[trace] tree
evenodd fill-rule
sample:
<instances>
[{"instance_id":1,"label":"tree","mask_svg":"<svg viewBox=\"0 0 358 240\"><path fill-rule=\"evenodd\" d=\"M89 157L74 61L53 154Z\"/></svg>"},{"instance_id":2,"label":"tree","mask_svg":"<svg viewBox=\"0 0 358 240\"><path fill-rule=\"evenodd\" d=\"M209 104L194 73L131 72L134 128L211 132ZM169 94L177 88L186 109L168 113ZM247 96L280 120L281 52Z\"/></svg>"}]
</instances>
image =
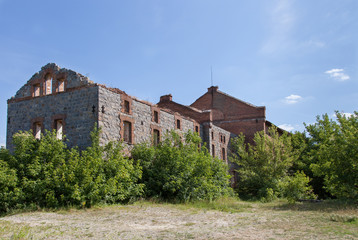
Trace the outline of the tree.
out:
<instances>
[{"instance_id":1,"label":"tree","mask_svg":"<svg viewBox=\"0 0 358 240\"><path fill-rule=\"evenodd\" d=\"M315 163L311 164L311 168L315 176L323 177L324 179L325 189L333 195L339 198L347 198L358 199L358 112L354 112L352 116L348 117L336 111L337 121L330 119L327 114L321 116L322 118L317 115L317 123L311 125L307 125L306 129L312 140L313 146L310 152L311 156L317 159Z\"/></svg>"},{"instance_id":2,"label":"tree","mask_svg":"<svg viewBox=\"0 0 358 240\"><path fill-rule=\"evenodd\" d=\"M229 160L238 164L238 168L237 171L239 175L238 188L239 196L243 197L264 199L268 201L271 200L282 193L282 186L291 186L286 184L282 184L283 181L288 181L290 178L289 169L298 156L297 151L293 150L291 138L286 131L281 136L275 127L269 128L267 134L263 131L256 133L254 137L254 145L246 144L244 134L232 140L232 153ZM307 183L301 185L306 187ZM300 179L305 179L301 177Z\"/></svg>"},{"instance_id":3,"label":"tree","mask_svg":"<svg viewBox=\"0 0 358 240\"><path fill-rule=\"evenodd\" d=\"M232 190L229 185L230 176L228 173L228 167L223 161L216 158L213 159L205 147L198 147L202 139L196 133L188 132L182 137L173 130L157 145L153 145L146 143L140 145L136 145L132 151L132 156L136 161L140 161L143 168L143 178L142 180L145 185L145 192L147 197L158 197L167 200L184 201L199 200L204 199L211 200L219 197L233 194Z\"/></svg>"}]
</instances>

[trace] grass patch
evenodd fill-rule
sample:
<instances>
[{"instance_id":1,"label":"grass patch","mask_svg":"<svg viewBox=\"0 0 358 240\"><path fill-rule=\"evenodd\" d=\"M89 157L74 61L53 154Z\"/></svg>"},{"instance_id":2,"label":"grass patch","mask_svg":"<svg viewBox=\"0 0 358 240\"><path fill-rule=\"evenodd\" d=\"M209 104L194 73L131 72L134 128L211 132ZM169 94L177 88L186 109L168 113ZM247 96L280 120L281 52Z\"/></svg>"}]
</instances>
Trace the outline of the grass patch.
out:
<instances>
[{"instance_id":1,"label":"grass patch","mask_svg":"<svg viewBox=\"0 0 358 240\"><path fill-rule=\"evenodd\" d=\"M241 201L239 199L231 197L227 197L223 198L220 198L216 200L212 201L197 201L185 203L177 204L175 205L181 209L190 209L195 208L193 209L209 210L213 210L232 213L235 213L244 211L249 208L252 208L252 205L249 203Z\"/></svg>"},{"instance_id":2,"label":"grass patch","mask_svg":"<svg viewBox=\"0 0 358 240\"><path fill-rule=\"evenodd\" d=\"M0 238L3 239L29 239L33 238L33 236L31 232L31 228L27 225L17 224L12 223L8 221L1 221L0 224Z\"/></svg>"},{"instance_id":3,"label":"grass patch","mask_svg":"<svg viewBox=\"0 0 358 240\"><path fill-rule=\"evenodd\" d=\"M331 215L330 216L330 220L334 222L350 223L354 223L358 224L358 217L356 216L351 216L343 215L333 214Z\"/></svg>"}]
</instances>

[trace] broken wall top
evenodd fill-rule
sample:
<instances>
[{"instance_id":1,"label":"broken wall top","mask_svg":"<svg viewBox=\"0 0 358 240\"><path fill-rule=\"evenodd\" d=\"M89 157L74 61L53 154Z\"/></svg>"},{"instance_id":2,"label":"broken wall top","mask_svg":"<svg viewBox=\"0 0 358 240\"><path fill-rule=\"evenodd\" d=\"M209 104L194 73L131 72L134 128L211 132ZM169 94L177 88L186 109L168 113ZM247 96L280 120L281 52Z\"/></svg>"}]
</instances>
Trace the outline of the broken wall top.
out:
<instances>
[{"instance_id":1,"label":"broken wall top","mask_svg":"<svg viewBox=\"0 0 358 240\"><path fill-rule=\"evenodd\" d=\"M44 80L44 79L47 74L51 74L53 80L64 79L66 82L66 88L74 88L83 86L94 85L93 81L89 80L89 78L81 74L66 68L61 68L54 63L49 63L42 67L40 71L36 73L28 80L26 84L21 87L16 93L14 99L19 98L30 97L32 93L31 92L32 85L40 82Z\"/></svg>"}]
</instances>

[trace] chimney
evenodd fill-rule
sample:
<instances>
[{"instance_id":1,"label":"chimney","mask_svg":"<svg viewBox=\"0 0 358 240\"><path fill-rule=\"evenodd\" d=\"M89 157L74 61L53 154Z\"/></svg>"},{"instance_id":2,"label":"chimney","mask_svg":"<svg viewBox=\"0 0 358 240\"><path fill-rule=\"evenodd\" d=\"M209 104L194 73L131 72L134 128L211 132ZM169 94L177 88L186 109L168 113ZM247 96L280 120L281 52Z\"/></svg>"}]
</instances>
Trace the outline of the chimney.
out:
<instances>
[{"instance_id":1,"label":"chimney","mask_svg":"<svg viewBox=\"0 0 358 240\"><path fill-rule=\"evenodd\" d=\"M164 95L160 97L160 102L168 102L172 101L172 95L170 94L166 94L168 95Z\"/></svg>"},{"instance_id":2,"label":"chimney","mask_svg":"<svg viewBox=\"0 0 358 240\"><path fill-rule=\"evenodd\" d=\"M210 93L217 92L218 88L218 86L212 86L208 88L208 93Z\"/></svg>"}]
</instances>

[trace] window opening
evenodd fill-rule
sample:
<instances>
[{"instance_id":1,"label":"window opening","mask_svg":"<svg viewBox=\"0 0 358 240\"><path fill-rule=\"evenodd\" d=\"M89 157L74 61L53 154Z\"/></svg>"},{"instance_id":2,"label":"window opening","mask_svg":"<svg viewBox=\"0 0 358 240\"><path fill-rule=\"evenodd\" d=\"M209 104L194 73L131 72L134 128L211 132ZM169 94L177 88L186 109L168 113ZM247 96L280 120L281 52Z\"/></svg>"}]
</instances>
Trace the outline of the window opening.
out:
<instances>
[{"instance_id":1,"label":"window opening","mask_svg":"<svg viewBox=\"0 0 358 240\"><path fill-rule=\"evenodd\" d=\"M159 115L157 111L154 111L154 122L159 123Z\"/></svg>"},{"instance_id":2,"label":"window opening","mask_svg":"<svg viewBox=\"0 0 358 240\"><path fill-rule=\"evenodd\" d=\"M214 132L212 130L211 135L212 141L214 138Z\"/></svg>"},{"instance_id":3,"label":"window opening","mask_svg":"<svg viewBox=\"0 0 358 240\"><path fill-rule=\"evenodd\" d=\"M124 103L124 109L125 113L129 113L130 111L130 106L129 101L125 100Z\"/></svg>"},{"instance_id":4,"label":"window opening","mask_svg":"<svg viewBox=\"0 0 358 240\"><path fill-rule=\"evenodd\" d=\"M177 119L176 123L176 127L177 129L181 129L181 123L179 119Z\"/></svg>"},{"instance_id":5,"label":"window opening","mask_svg":"<svg viewBox=\"0 0 358 240\"><path fill-rule=\"evenodd\" d=\"M212 146L212 157L215 157L215 147L213 143Z\"/></svg>"},{"instance_id":6,"label":"window opening","mask_svg":"<svg viewBox=\"0 0 358 240\"><path fill-rule=\"evenodd\" d=\"M41 122L35 122L33 127L34 131L34 136L36 139L40 139L41 138L41 134L42 126Z\"/></svg>"},{"instance_id":7,"label":"window opening","mask_svg":"<svg viewBox=\"0 0 358 240\"><path fill-rule=\"evenodd\" d=\"M195 126L195 132L199 133L199 127L197 126Z\"/></svg>"},{"instance_id":8,"label":"window opening","mask_svg":"<svg viewBox=\"0 0 358 240\"><path fill-rule=\"evenodd\" d=\"M58 85L57 92L64 92L65 88L64 84L65 86L65 80L63 79L59 79L58 81Z\"/></svg>"},{"instance_id":9,"label":"window opening","mask_svg":"<svg viewBox=\"0 0 358 240\"><path fill-rule=\"evenodd\" d=\"M45 79L45 95L48 95L52 93L52 78L50 74L46 74Z\"/></svg>"},{"instance_id":10,"label":"window opening","mask_svg":"<svg viewBox=\"0 0 358 240\"><path fill-rule=\"evenodd\" d=\"M63 120L56 120L55 122L56 138L62 140L63 136Z\"/></svg>"},{"instance_id":11,"label":"window opening","mask_svg":"<svg viewBox=\"0 0 358 240\"><path fill-rule=\"evenodd\" d=\"M124 133L123 140L128 143L132 143L132 126L131 122L125 121L124 122Z\"/></svg>"},{"instance_id":12,"label":"window opening","mask_svg":"<svg viewBox=\"0 0 358 240\"><path fill-rule=\"evenodd\" d=\"M222 148L222 159L225 160L226 160L226 153L225 148Z\"/></svg>"},{"instance_id":13,"label":"window opening","mask_svg":"<svg viewBox=\"0 0 358 240\"><path fill-rule=\"evenodd\" d=\"M155 146L159 144L160 140L160 131L156 129L154 129L153 132L153 143Z\"/></svg>"},{"instance_id":14,"label":"window opening","mask_svg":"<svg viewBox=\"0 0 358 240\"><path fill-rule=\"evenodd\" d=\"M34 96L35 97L40 96L40 84L36 84L33 86Z\"/></svg>"}]
</instances>

